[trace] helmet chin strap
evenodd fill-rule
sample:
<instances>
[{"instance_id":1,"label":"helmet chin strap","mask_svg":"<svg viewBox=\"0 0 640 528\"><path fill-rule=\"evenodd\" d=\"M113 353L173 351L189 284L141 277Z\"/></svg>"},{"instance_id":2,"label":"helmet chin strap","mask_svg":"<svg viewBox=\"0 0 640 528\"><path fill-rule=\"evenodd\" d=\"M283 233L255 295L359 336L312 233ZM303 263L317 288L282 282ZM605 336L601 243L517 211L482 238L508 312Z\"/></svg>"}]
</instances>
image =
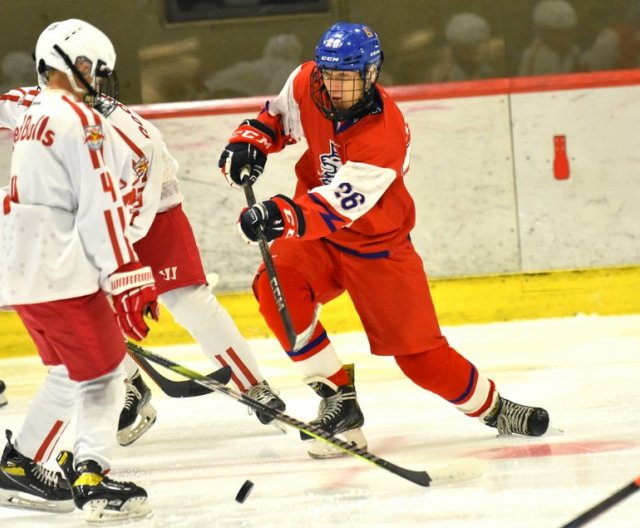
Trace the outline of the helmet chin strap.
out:
<instances>
[{"instance_id":1,"label":"helmet chin strap","mask_svg":"<svg viewBox=\"0 0 640 528\"><path fill-rule=\"evenodd\" d=\"M60 55L65 63L71 71L72 75L67 75L71 85L75 92L79 94L84 94L84 97L95 97L98 95L95 89L88 82L72 62L67 54L56 44L53 47L56 52ZM76 83L80 81L84 89Z\"/></svg>"}]
</instances>

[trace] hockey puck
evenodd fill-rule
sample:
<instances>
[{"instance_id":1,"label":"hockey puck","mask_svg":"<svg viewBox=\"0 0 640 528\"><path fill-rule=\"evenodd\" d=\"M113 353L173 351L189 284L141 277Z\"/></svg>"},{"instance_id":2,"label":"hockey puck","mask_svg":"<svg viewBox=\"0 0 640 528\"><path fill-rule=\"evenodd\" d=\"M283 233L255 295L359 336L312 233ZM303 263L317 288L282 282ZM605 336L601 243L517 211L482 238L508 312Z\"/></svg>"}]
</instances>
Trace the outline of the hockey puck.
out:
<instances>
[{"instance_id":1,"label":"hockey puck","mask_svg":"<svg viewBox=\"0 0 640 528\"><path fill-rule=\"evenodd\" d=\"M254 484L250 481L246 480L239 490L235 498L236 502L243 503L251 492L253 488Z\"/></svg>"}]
</instances>

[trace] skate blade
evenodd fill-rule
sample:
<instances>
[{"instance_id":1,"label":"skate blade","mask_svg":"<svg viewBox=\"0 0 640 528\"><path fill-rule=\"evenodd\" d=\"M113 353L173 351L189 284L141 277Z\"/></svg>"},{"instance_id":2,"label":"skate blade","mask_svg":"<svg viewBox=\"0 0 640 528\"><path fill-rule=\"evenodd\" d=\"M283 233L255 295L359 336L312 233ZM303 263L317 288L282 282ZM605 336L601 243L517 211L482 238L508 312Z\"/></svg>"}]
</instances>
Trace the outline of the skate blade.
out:
<instances>
[{"instance_id":1,"label":"skate blade","mask_svg":"<svg viewBox=\"0 0 640 528\"><path fill-rule=\"evenodd\" d=\"M41 499L30 494L12 490L0 490L0 505L13 508L35 510L40 511L60 513L67 513L72 511L76 508L72 499L57 501L52 501Z\"/></svg>"},{"instance_id":2,"label":"skate blade","mask_svg":"<svg viewBox=\"0 0 640 528\"><path fill-rule=\"evenodd\" d=\"M135 497L128 500L117 510L108 508L109 501L106 499L99 499L88 501L82 508L86 522L91 525L107 526L113 524L122 524L150 518L153 514L150 506L147 501L146 497Z\"/></svg>"},{"instance_id":3,"label":"skate blade","mask_svg":"<svg viewBox=\"0 0 640 528\"><path fill-rule=\"evenodd\" d=\"M127 446L133 443L151 428L157 419L157 412L151 404L147 403L140 411L138 418L134 424L117 432L117 441L122 446Z\"/></svg>"},{"instance_id":4,"label":"skate blade","mask_svg":"<svg viewBox=\"0 0 640 528\"><path fill-rule=\"evenodd\" d=\"M5 394L0 394L0 407L2 407L8 404L8 400L7 399L4 395Z\"/></svg>"},{"instance_id":5,"label":"skate blade","mask_svg":"<svg viewBox=\"0 0 640 528\"><path fill-rule=\"evenodd\" d=\"M284 434L287 434L287 429L284 423L283 423L278 420L274 420L267 425L271 425L275 430L279 431Z\"/></svg>"},{"instance_id":6,"label":"skate blade","mask_svg":"<svg viewBox=\"0 0 640 528\"><path fill-rule=\"evenodd\" d=\"M329 459L347 456L348 453L328 443L316 439L313 442L307 452L311 458L318 459ZM349 444L365 450L367 449L367 441L360 428L357 428L335 435L338 438Z\"/></svg>"}]
</instances>

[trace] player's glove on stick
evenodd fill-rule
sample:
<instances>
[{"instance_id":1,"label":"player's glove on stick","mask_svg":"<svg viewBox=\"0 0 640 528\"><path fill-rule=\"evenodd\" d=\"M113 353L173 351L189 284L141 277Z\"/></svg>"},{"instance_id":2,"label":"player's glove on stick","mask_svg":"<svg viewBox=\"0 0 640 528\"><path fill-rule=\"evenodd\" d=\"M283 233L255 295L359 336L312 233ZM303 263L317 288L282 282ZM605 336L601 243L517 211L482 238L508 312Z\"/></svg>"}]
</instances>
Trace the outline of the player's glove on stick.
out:
<instances>
[{"instance_id":1,"label":"player's glove on stick","mask_svg":"<svg viewBox=\"0 0 640 528\"><path fill-rule=\"evenodd\" d=\"M218 164L226 178L232 186L241 186L246 183L252 185L262 173L266 164L267 156L272 150L277 137L275 131L257 119L244 120L239 127L232 134L228 144L220 157ZM244 168L248 169L243 174Z\"/></svg>"},{"instance_id":2,"label":"player's glove on stick","mask_svg":"<svg viewBox=\"0 0 640 528\"><path fill-rule=\"evenodd\" d=\"M305 223L303 214L299 206L288 197L281 195L276 195L269 200L258 203L251 207L243 209L237 223L241 236L246 242L254 244L258 242L260 232L264 233L267 242L281 237L288 238L303 236L305 229Z\"/></svg>"},{"instance_id":3,"label":"player's glove on stick","mask_svg":"<svg viewBox=\"0 0 640 528\"><path fill-rule=\"evenodd\" d=\"M147 336L149 329L144 320L145 315L149 316L157 322L159 318L159 309L157 301L157 293L151 268L147 266L143 267L139 262L131 262L119 268L109 276L112 300L118 323L123 333L129 338L136 340L142 340Z\"/></svg>"}]
</instances>

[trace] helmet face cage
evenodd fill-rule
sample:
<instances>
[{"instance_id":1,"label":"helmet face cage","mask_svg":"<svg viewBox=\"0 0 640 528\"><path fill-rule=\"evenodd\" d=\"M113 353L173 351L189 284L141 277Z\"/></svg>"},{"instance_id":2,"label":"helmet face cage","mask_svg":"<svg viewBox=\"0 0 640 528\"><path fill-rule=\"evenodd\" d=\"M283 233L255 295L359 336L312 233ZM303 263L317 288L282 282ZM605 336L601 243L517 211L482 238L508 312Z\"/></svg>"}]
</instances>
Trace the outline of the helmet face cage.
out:
<instances>
[{"instance_id":1,"label":"helmet face cage","mask_svg":"<svg viewBox=\"0 0 640 528\"><path fill-rule=\"evenodd\" d=\"M96 93L93 97L91 101L87 101L97 110L106 117L114 111L117 106L119 99L119 80L116 72L104 68L96 73L95 89Z\"/></svg>"},{"instance_id":2,"label":"helmet face cage","mask_svg":"<svg viewBox=\"0 0 640 528\"><path fill-rule=\"evenodd\" d=\"M364 25L340 22L332 26L321 38L316 50L315 62L316 66L312 75L311 84L312 99L320 111L329 119L340 121L347 119L354 119L365 115L373 103L375 96L375 86L382 63L383 57L378 37L369 27ZM354 71L359 73L358 80L335 83L335 79L345 79L344 71ZM332 94L340 102L336 105L332 99ZM350 107L345 107L345 101L351 102ZM340 88L340 92L335 92L337 84ZM327 86L327 82L331 87L331 93Z\"/></svg>"}]
</instances>

